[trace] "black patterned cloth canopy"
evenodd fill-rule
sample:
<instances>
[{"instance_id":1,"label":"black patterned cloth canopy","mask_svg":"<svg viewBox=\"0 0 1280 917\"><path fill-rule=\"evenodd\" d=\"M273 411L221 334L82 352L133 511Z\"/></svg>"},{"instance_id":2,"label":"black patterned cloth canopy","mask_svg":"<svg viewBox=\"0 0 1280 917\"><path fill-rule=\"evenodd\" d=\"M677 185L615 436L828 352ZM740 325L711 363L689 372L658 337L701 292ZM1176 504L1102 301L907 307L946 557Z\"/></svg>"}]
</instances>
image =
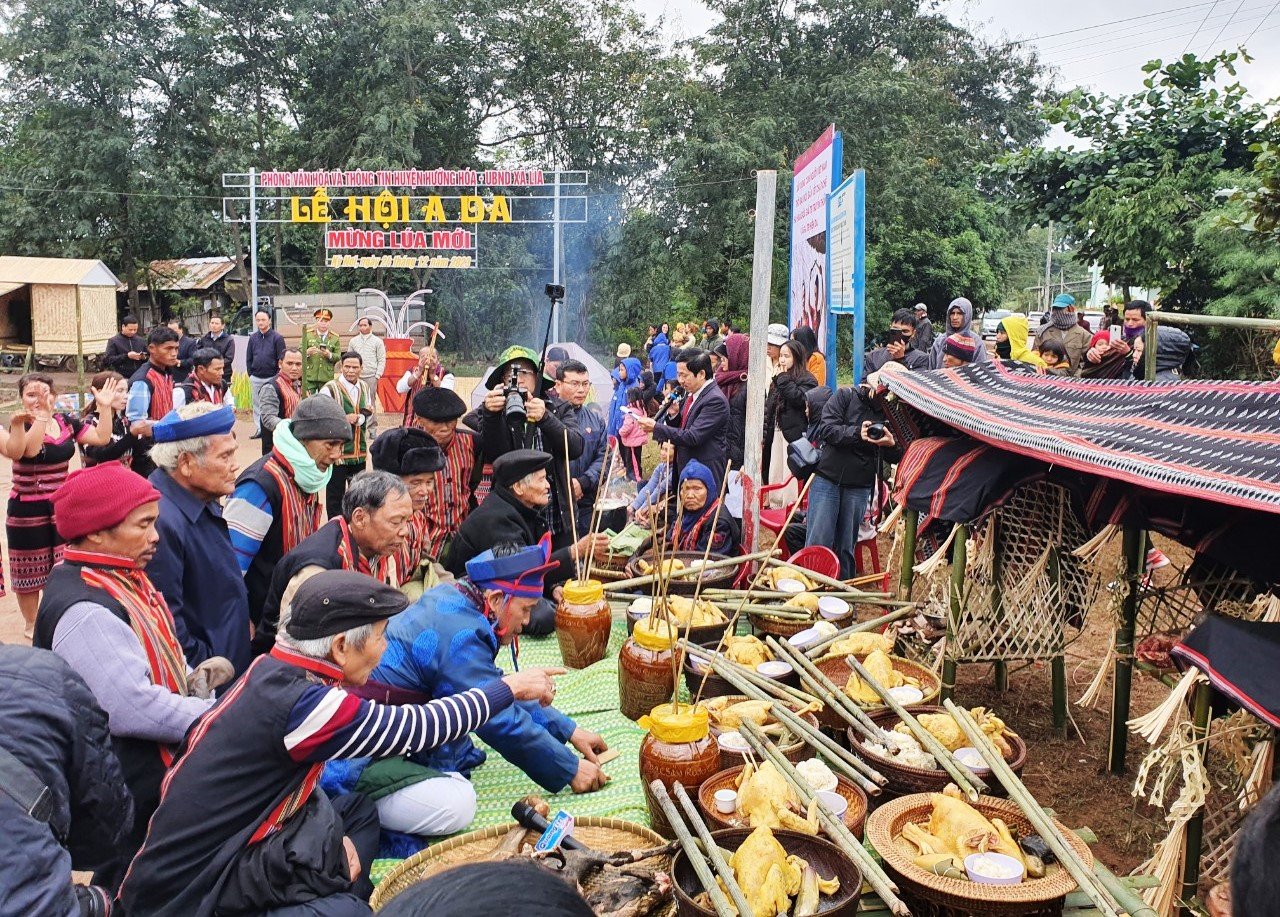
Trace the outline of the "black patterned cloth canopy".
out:
<instances>
[{"instance_id":1,"label":"black patterned cloth canopy","mask_svg":"<svg viewBox=\"0 0 1280 917\"><path fill-rule=\"evenodd\" d=\"M945 370L887 375L884 381L892 395L923 414L992 446L1080 472L1126 482L1140 487L1280 515L1280 383L1215 381L1148 382L1133 380L1077 379L1030 373L998 361Z\"/></svg>"}]
</instances>

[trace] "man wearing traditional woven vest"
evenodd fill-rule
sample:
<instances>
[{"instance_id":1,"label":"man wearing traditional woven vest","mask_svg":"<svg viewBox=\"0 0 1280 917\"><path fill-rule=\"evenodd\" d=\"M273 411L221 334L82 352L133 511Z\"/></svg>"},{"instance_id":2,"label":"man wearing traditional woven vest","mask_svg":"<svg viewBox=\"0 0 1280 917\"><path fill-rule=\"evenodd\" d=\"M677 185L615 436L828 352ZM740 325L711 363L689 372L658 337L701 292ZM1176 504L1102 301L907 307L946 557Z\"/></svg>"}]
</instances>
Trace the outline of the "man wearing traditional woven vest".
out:
<instances>
[{"instance_id":1,"label":"man wearing traditional woven vest","mask_svg":"<svg viewBox=\"0 0 1280 917\"><path fill-rule=\"evenodd\" d=\"M159 800L161 781L176 749L192 722L212 705L212 689L230 680L235 673L226 658L214 657L190 671L167 604L143 569L156 551L159 493L149 482L115 462L73 472L53 497L59 535L68 543L63 562L54 568L42 597L35 628L34 645L58 653L85 681L108 716L113 745L135 803L135 829L119 852L122 858L103 865L95 876L95 884L116 888Z\"/></svg>"},{"instance_id":2,"label":"man wearing traditional woven vest","mask_svg":"<svg viewBox=\"0 0 1280 917\"><path fill-rule=\"evenodd\" d=\"M319 495L328 482L333 467L352 432L335 401L322 395L302 400L292 418L277 425L273 451L243 471L223 512L240 570L245 579L251 617L255 626L259 623L273 571L280 559L318 529L323 521Z\"/></svg>"},{"instance_id":3,"label":"man wearing traditional woven vest","mask_svg":"<svg viewBox=\"0 0 1280 917\"><path fill-rule=\"evenodd\" d=\"M349 571L323 571L302 583L290 599L280 643L269 656L259 657L213 711L201 719L189 733L166 782L164 798L120 892L119 902L130 917L157 915L273 914L318 917L369 916L369 867L378 847L379 819L371 801L359 793L332 798L316 788L324 762L356 755L378 757L425 752L482 726L520 700L550 704L555 690L548 675L563 671L531 668L428 703L388 706L358 698L344 688L364 684L384 651L386 621L404 608L408 600L396 590Z\"/></svg>"},{"instance_id":4,"label":"man wearing traditional woven vest","mask_svg":"<svg viewBox=\"0 0 1280 917\"><path fill-rule=\"evenodd\" d=\"M277 633L283 600L297 580L317 570L351 570L396 587L393 557L405 543L412 514L412 502L405 484L397 477L384 472L374 471L357 475L343 501L341 514L330 520L283 557L275 566L269 590L262 605L261 616L252 644L255 656L271 651Z\"/></svg>"},{"instance_id":5,"label":"man wearing traditional woven vest","mask_svg":"<svg viewBox=\"0 0 1280 917\"><path fill-rule=\"evenodd\" d=\"M178 335L166 326L152 329L147 338L148 362L135 371L129 382L129 389L125 412L131 431L148 449L135 448L132 468L138 475L147 476L156 468L149 458L149 448L151 441L151 425L162 418L171 410L185 403L185 393L175 385L174 371L178 363Z\"/></svg>"},{"instance_id":6,"label":"man wearing traditional woven vest","mask_svg":"<svg viewBox=\"0 0 1280 917\"><path fill-rule=\"evenodd\" d=\"M342 357L340 377L327 382L318 393L330 397L339 405L351 427L352 438L344 447L342 457L335 465L326 492L326 509L329 519L341 514L343 497L350 479L366 469L368 444L376 432L371 429L374 422L373 397L367 385L361 378L363 360L357 352L347 352Z\"/></svg>"},{"instance_id":7,"label":"man wearing traditional woven vest","mask_svg":"<svg viewBox=\"0 0 1280 917\"><path fill-rule=\"evenodd\" d=\"M263 384L259 390L262 455L268 455L272 450L274 431L281 421L289 419L303 397L302 378L303 367L301 351L295 348L287 348L280 361L277 376Z\"/></svg>"},{"instance_id":8,"label":"man wearing traditional woven vest","mask_svg":"<svg viewBox=\"0 0 1280 917\"><path fill-rule=\"evenodd\" d=\"M215 348L202 348L195 351L191 358L192 362L191 373L181 386L186 404L205 402L220 406L235 407L234 399L230 394L225 382L224 367L224 359Z\"/></svg>"}]
</instances>

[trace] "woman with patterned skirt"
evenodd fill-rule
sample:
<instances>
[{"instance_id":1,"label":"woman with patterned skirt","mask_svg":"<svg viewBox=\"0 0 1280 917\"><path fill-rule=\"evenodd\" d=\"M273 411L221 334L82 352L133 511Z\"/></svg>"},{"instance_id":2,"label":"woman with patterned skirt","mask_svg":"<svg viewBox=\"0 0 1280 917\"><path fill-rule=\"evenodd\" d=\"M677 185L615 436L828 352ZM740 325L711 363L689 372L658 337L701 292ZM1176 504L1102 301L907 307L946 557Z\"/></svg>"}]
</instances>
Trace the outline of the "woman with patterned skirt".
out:
<instances>
[{"instance_id":1,"label":"woman with patterned skirt","mask_svg":"<svg viewBox=\"0 0 1280 917\"><path fill-rule=\"evenodd\" d=\"M7 508L6 531L10 552L10 578L24 620L26 637L31 637L41 592L52 568L62 557L62 544L56 532L51 496L64 482L77 442L94 447L110 443L114 407L124 383L117 379L107 380L101 389L92 389L99 424L87 427L74 415L54 411L56 395L52 377L42 373L29 373L17 381L22 408L11 417L8 431L0 430L0 450L13 461L12 486Z\"/></svg>"}]
</instances>

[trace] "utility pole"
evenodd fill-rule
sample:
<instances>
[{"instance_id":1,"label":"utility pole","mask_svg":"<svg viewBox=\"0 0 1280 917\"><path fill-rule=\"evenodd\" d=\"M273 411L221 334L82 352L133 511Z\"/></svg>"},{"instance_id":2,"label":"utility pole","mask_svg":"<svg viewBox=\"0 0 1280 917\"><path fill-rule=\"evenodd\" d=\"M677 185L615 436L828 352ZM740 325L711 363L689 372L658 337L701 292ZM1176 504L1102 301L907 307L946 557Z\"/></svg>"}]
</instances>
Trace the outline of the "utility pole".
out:
<instances>
[{"instance_id":1,"label":"utility pole","mask_svg":"<svg viewBox=\"0 0 1280 917\"><path fill-rule=\"evenodd\" d=\"M769 322L777 174L774 170L762 170L757 173L757 196L755 210L755 230L749 338L749 350L745 428L749 431L763 431L765 395L768 384L767 329ZM761 485L762 437L748 434L745 441L743 476L743 507L744 543L750 552L756 550L759 521L759 501L758 490Z\"/></svg>"},{"instance_id":2,"label":"utility pole","mask_svg":"<svg viewBox=\"0 0 1280 917\"><path fill-rule=\"evenodd\" d=\"M1050 288L1051 278L1053 243L1053 221L1051 220L1048 225L1045 266L1045 272L1044 285L1042 299L1042 306L1045 312L1048 312L1051 302Z\"/></svg>"},{"instance_id":3,"label":"utility pole","mask_svg":"<svg viewBox=\"0 0 1280 917\"><path fill-rule=\"evenodd\" d=\"M561 281L562 232L561 211L561 174L558 168L554 174L553 219L553 274L552 283L559 285ZM553 332L556 336L553 342L564 341L567 336L566 331L567 319L564 302L552 303L552 308L555 313L553 320Z\"/></svg>"},{"instance_id":4,"label":"utility pole","mask_svg":"<svg viewBox=\"0 0 1280 917\"><path fill-rule=\"evenodd\" d=\"M257 177L255 168L250 168L248 173L249 185L250 266L250 316L251 322L258 309L259 290L258 285L257 214L257 202L256 187ZM272 323L274 327L274 310L272 310Z\"/></svg>"}]
</instances>

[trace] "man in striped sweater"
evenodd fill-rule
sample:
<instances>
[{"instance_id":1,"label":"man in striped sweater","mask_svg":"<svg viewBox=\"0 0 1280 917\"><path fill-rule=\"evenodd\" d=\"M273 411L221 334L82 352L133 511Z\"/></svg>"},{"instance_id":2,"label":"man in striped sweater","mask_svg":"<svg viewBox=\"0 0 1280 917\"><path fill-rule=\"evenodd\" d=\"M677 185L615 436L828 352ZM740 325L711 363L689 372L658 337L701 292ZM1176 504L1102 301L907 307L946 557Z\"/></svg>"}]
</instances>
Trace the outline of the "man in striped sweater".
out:
<instances>
[{"instance_id":1,"label":"man in striped sweater","mask_svg":"<svg viewBox=\"0 0 1280 917\"><path fill-rule=\"evenodd\" d=\"M341 917L370 914L368 869L377 847L379 824L373 804L357 793L330 799L317 785L324 762L336 759L414 754L466 735L519 700L550 704L555 692L550 676L564 670L530 669L421 705L388 706L356 697L343 687L363 685L383 654L387 620L404 608L408 600L398 591L351 571L324 571L304 582L286 599L287 617L272 654L258 658L230 692L190 729L163 786L160 806L119 893L124 912L132 917L167 914L200 917L223 913L262 913Z\"/></svg>"}]
</instances>

